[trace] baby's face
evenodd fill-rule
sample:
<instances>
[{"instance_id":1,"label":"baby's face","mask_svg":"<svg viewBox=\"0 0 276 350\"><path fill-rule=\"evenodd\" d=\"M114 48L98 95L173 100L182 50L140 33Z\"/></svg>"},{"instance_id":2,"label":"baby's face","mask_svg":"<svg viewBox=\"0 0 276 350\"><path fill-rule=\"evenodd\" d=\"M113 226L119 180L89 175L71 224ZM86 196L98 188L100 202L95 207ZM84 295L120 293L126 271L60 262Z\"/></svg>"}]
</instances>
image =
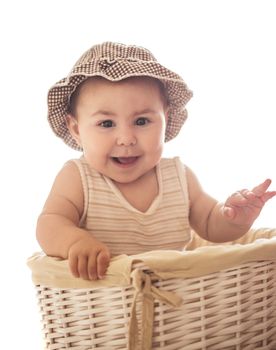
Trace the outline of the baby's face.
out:
<instances>
[{"instance_id":1,"label":"baby's face","mask_svg":"<svg viewBox=\"0 0 276 350\"><path fill-rule=\"evenodd\" d=\"M80 89L76 107L76 117L68 117L68 126L73 136L83 149L85 157L89 165L104 175L119 183L130 183L151 171L159 161L161 157L165 137L166 117L166 107L158 85L152 78L132 78L117 82L111 82L101 78L87 79Z\"/></svg>"}]
</instances>

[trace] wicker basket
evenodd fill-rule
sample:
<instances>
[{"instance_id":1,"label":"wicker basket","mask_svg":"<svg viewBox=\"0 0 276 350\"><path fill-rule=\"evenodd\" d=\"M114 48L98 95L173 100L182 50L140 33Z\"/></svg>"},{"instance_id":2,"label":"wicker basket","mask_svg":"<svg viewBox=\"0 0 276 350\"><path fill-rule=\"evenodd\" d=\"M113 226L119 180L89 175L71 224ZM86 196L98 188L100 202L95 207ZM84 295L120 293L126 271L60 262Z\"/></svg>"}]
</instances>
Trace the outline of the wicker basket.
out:
<instances>
[{"instance_id":1,"label":"wicker basket","mask_svg":"<svg viewBox=\"0 0 276 350\"><path fill-rule=\"evenodd\" d=\"M149 267L150 259L132 259L129 284L107 286L85 283L72 277L68 288L60 287L64 282L61 270L55 279L48 283L37 275L37 259L31 258L28 263L32 270L41 312L46 349L72 349L76 350L103 349L107 350L118 349L164 349L168 350L179 349L196 350L209 349L214 350L229 349L276 349L276 262L273 257L274 251L276 256L276 230L263 229L252 231L233 245L211 245L204 247L207 243L195 236L188 247L191 251L183 253L183 263L175 265L176 279L166 270L162 276L162 270ZM53 273L50 266L43 276L51 278ZM154 259L154 266L159 267L158 259ZM205 269L212 271L206 275ZM160 262L165 259L161 255ZM233 264L236 259L238 265Z\"/></svg>"}]
</instances>

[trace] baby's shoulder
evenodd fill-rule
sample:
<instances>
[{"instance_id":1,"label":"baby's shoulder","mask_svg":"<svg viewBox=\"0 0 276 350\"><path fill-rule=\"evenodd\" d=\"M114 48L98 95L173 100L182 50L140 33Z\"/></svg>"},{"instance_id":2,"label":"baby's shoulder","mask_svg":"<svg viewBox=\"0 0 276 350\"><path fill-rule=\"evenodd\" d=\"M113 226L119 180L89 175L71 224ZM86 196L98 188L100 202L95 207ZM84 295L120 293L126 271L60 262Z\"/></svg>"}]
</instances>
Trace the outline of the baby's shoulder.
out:
<instances>
[{"instance_id":1,"label":"baby's shoulder","mask_svg":"<svg viewBox=\"0 0 276 350\"><path fill-rule=\"evenodd\" d=\"M60 171L60 174L65 177L70 176L68 177L76 175L79 173L78 167L79 169L80 160L78 159L72 159L65 162Z\"/></svg>"},{"instance_id":2,"label":"baby's shoulder","mask_svg":"<svg viewBox=\"0 0 276 350\"><path fill-rule=\"evenodd\" d=\"M70 160L65 163L60 170L57 175L55 179L54 184L55 188L60 189L71 187L80 183L80 174L77 166L75 162Z\"/></svg>"}]
</instances>

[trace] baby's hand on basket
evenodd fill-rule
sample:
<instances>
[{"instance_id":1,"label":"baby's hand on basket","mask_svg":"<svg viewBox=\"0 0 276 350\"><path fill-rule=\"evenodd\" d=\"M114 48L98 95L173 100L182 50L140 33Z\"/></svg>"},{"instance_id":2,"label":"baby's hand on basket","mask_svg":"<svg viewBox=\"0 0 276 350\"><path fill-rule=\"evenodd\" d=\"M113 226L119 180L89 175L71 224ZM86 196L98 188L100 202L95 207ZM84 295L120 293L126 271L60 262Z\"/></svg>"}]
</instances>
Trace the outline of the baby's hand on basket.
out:
<instances>
[{"instance_id":1,"label":"baby's hand on basket","mask_svg":"<svg viewBox=\"0 0 276 350\"><path fill-rule=\"evenodd\" d=\"M251 190L251 191L246 189L236 192L227 199L223 207L223 214L227 220L234 224L239 225L247 225L251 226L255 220L259 215L265 203L270 199L276 195L276 191L267 191L267 190L271 183L271 180L267 179L262 183Z\"/></svg>"},{"instance_id":2,"label":"baby's hand on basket","mask_svg":"<svg viewBox=\"0 0 276 350\"><path fill-rule=\"evenodd\" d=\"M78 278L78 277L82 278L86 280L93 280L102 279L104 276L108 267L110 260L110 253L108 248L106 245L92 237L86 237L79 240L73 244L70 248L68 252L69 267L73 275Z\"/></svg>"}]
</instances>

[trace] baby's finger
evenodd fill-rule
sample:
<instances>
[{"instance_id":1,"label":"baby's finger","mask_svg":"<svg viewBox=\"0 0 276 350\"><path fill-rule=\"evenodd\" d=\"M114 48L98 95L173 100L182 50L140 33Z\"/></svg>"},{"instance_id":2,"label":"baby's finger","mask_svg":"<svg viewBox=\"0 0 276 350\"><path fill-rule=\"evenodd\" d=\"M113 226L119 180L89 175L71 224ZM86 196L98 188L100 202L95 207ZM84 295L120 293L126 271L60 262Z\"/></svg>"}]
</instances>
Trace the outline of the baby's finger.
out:
<instances>
[{"instance_id":1,"label":"baby's finger","mask_svg":"<svg viewBox=\"0 0 276 350\"><path fill-rule=\"evenodd\" d=\"M240 191L243 197L249 200L252 200L256 198L256 194L254 192L247 190L249 189L245 189Z\"/></svg>"},{"instance_id":2,"label":"baby's finger","mask_svg":"<svg viewBox=\"0 0 276 350\"><path fill-rule=\"evenodd\" d=\"M271 183L271 180L270 179L266 179L264 182L257 186L252 189L252 192L259 197L261 197L267 190Z\"/></svg>"},{"instance_id":3,"label":"baby's finger","mask_svg":"<svg viewBox=\"0 0 276 350\"><path fill-rule=\"evenodd\" d=\"M229 197L228 198L225 204L228 206L235 206L244 205L244 204L247 200L243 195L242 193L243 189L242 191L238 191L234 193Z\"/></svg>"},{"instance_id":4,"label":"baby's finger","mask_svg":"<svg viewBox=\"0 0 276 350\"><path fill-rule=\"evenodd\" d=\"M88 261L88 271L89 279L92 280L97 280L97 264L96 255L94 254L92 255L90 255Z\"/></svg>"},{"instance_id":5,"label":"baby's finger","mask_svg":"<svg viewBox=\"0 0 276 350\"><path fill-rule=\"evenodd\" d=\"M89 279L88 273L88 269L87 267L88 263L88 259L87 256L79 256L78 259L78 268L79 276L84 279L87 280Z\"/></svg>"},{"instance_id":6,"label":"baby's finger","mask_svg":"<svg viewBox=\"0 0 276 350\"><path fill-rule=\"evenodd\" d=\"M68 259L69 266L70 270L74 277L79 278L80 276L79 277L78 266L78 257L75 255L70 255Z\"/></svg>"},{"instance_id":7,"label":"baby's finger","mask_svg":"<svg viewBox=\"0 0 276 350\"><path fill-rule=\"evenodd\" d=\"M99 279L102 279L104 276L108 267L110 259L110 254L109 256L108 252L102 251L98 254L97 259L97 274Z\"/></svg>"},{"instance_id":8,"label":"baby's finger","mask_svg":"<svg viewBox=\"0 0 276 350\"><path fill-rule=\"evenodd\" d=\"M263 198L258 196L254 193L253 192L246 189L244 190L241 191L241 192L245 199L246 198L248 202L248 205L253 205L257 207L262 208L262 207L264 203Z\"/></svg>"},{"instance_id":9,"label":"baby's finger","mask_svg":"<svg viewBox=\"0 0 276 350\"><path fill-rule=\"evenodd\" d=\"M268 200L272 198L276 195L276 191L270 191L272 192L267 192L262 195L262 197L261 197L264 202L264 203L268 201Z\"/></svg>"},{"instance_id":10,"label":"baby's finger","mask_svg":"<svg viewBox=\"0 0 276 350\"><path fill-rule=\"evenodd\" d=\"M227 219L233 219L235 217L235 213L234 209L230 207L224 206L223 209L223 214L226 218L227 216Z\"/></svg>"}]
</instances>

